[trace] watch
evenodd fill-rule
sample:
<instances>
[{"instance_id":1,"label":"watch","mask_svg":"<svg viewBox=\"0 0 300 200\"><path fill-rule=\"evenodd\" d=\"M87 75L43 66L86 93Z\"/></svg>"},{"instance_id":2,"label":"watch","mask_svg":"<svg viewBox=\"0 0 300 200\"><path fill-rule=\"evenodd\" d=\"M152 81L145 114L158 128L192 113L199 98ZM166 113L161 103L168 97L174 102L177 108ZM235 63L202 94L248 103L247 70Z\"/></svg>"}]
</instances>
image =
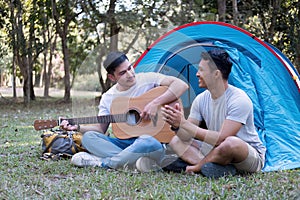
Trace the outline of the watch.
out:
<instances>
[{"instance_id":1,"label":"watch","mask_svg":"<svg viewBox=\"0 0 300 200\"><path fill-rule=\"evenodd\" d=\"M170 126L170 129L175 132L177 132L178 131L180 127L176 127L176 128L172 126Z\"/></svg>"}]
</instances>

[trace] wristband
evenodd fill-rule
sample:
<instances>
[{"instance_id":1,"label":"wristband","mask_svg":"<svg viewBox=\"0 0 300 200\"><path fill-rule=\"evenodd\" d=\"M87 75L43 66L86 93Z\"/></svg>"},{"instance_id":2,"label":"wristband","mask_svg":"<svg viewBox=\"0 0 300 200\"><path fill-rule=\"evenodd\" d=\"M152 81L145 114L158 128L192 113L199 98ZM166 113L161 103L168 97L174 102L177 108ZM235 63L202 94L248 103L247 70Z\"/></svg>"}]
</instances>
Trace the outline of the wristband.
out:
<instances>
[{"instance_id":1,"label":"wristband","mask_svg":"<svg viewBox=\"0 0 300 200\"><path fill-rule=\"evenodd\" d=\"M170 126L170 129L175 132L177 132L179 129L179 127L176 127L176 128L172 126Z\"/></svg>"}]
</instances>

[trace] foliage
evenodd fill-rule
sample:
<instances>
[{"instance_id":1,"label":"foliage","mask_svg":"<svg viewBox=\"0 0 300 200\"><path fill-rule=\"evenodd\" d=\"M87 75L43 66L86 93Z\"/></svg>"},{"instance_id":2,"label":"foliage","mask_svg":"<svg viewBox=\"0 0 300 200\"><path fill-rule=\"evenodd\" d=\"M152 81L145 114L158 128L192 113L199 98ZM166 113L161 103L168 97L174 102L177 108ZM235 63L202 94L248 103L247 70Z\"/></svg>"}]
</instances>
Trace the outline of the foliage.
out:
<instances>
[{"instance_id":1,"label":"foliage","mask_svg":"<svg viewBox=\"0 0 300 200\"><path fill-rule=\"evenodd\" d=\"M220 20L218 2L225 2L226 10L225 22L242 27L261 39L272 44L285 53L295 66L300 67L300 44L299 39L300 29L299 0L288 0L260 1L256 0L246 1L237 1L237 6L232 4L236 1L221 0L217 1L213 0L172 0L168 1L156 0L147 0L123 1L109 0L105 1L93 0L72 1L68 0L59 1L53 0L29 0L6 1L0 0L0 26L2 27L0 37L0 57L6 61L0 63L2 70L7 65L12 73L13 66L11 62L14 54L17 70L26 79L28 72L32 70L37 74L45 72L50 76L53 53L49 48L54 48L59 54L63 56L66 67L65 88L67 93L73 84L77 75L84 73L86 66L82 64L86 57L94 51L96 59L92 62L93 71L98 73L99 84L105 92L112 84L103 77L103 68L100 66L109 50L119 50L128 53L135 60L159 37L171 29L189 22L209 20L214 21ZM56 40L58 34L64 37ZM68 84L71 78L72 84ZM43 56L39 55L43 52Z\"/></svg>"},{"instance_id":2,"label":"foliage","mask_svg":"<svg viewBox=\"0 0 300 200\"><path fill-rule=\"evenodd\" d=\"M0 71L8 71L10 68L12 60L12 55L10 51L9 50L8 46L5 41L5 32L4 34L2 30L0 30L0 44L3 44L0 47L0 59L1 57L0 64Z\"/></svg>"},{"instance_id":3,"label":"foliage","mask_svg":"<svg viewBox=\"0 0 300 200\"><path fill-rule=\"evenodd\" d=\"M282 51L294 64L299 71L300 67L300 63L298 63L297 58L299 55L297 48L299 48L299 33L298 31L300 26L299 9L299 0L291 0L285 1L277 0L272 2L260 1L253 1L253 3L257 9L252 8L250 15L246 15L245 19L247 19L242 27L243 27L254 34L261 39L273 45Z\"/></svg>"},{"instance_id":4,"label":"foliage","mask_svg":"<svg viewBox=\"0 0 300 200\"><path fill-rule=\"evenodd\" d=\"M39 159L41 152L41 143L40 132L35 131L32 126L33 121L38 118L47 119L54 119L60 116L68 115L72 113L72 105L58 103L56 98L46 99L38 98L35 102L31 102L28 108L24 108L23 104L19 102L13 103L9 101L12 99L6 98L6 102L0 98L0 174L1 178L0 187L0 193L1 199L296 199L300 197L300 169L263 173L258 173L250 175L240 175L233 177L227 177L216 180L207 179L199 175L178 174L162 172L141 174L133 171L125 170L116 171L97 168L78 168L70 165L69 160L47 161Z\"/></svg>"},{"instance_id":5,"label":"foliage","mask_svg":"<svg viewBox=\"0 0 300 200\"><path fill-rule=\"evenodd\" d=\"M86 91L101 91L101 88L99 83L98 78L96 73L91 73L89 74L84 74L76 76L76 80L75 78L73 89L75 90Z\"/></svg>"}]
</instances>

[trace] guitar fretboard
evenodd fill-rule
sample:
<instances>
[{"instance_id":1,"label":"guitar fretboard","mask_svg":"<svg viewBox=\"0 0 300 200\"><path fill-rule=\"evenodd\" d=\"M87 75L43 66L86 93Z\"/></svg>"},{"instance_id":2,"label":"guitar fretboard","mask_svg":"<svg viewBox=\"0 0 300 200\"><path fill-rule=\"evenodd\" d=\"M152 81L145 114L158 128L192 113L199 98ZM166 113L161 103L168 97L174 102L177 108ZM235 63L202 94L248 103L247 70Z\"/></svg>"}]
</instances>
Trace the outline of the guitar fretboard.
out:
<instances>
[{"instance_id":1,"label":"guitar fretboard","mask_svg":"<svg viewBox=\"0 0 300 200\"><path fill-rule=\"evenodd\" d=\"M114 123L127 122L127 114L115 114L117 115L112 115L100 116L90 117L74 118L60 119L60 123L63 120L67 120L69 123L73 125L78 124L87 124L104 123Z\"/></svg>"}]
</instances>

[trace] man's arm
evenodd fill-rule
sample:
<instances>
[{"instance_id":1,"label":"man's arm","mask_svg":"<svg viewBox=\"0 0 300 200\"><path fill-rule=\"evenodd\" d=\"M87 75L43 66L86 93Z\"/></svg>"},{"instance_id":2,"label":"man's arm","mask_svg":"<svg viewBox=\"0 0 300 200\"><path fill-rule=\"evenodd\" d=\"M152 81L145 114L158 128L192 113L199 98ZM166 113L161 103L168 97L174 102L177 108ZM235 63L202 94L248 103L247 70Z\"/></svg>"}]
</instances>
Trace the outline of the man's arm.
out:
<instances>
[{"instance_id":1,"label":"man's arm","mask_svg":"<svg viewBox=\"0 0 300 200\"><path fill-rule=\"evenodd\" d=\"M61 128L65 130L72 131L81 131L79 132L84 133L88 131L96 131L105 134L109 125L109 123L103 123L87 125L82 125L79 129L78 125L70 125L68 121L67 120L63 120L60 125Z\"/></svg>"},{"instance_id":2,"label":"man's arm","mask_svg":"<svg viewBox=\"0 0 300 200\"><path fill-rule=\"evenodd\" d=\"M98 123L100 124L86 125L80 126L80 132L84 133L88 131L94 131L99 132L105 134L109 125L108 123Z\"/></svg>"},{"instance_id":3,"label":"man's arm","mask_svg":"<svg viewBox=\"0 0 300 200\"><path fill-rule=\"evenodd\" d=\"M232 136L236 136L242 125L240 122L238 122L231 120L226 119L224 121L220 131L215 131L204 129L199 127L187 120L182 120L180 124L180 128L177 133L178 137L183 138L185 138L187 134L188 135L195 138L205 142L214 146L217 146L227 138L227 137Z\"/></svg>"},{"instance_id":4,"label":"man's arm","mask_svg":"<svg viewBox=\"0 0 300 200\"><path fill-rule=\"evenodd\" d=\"M185 82L178 78L171 76L166 76L166 78L164 78L160 84L162 86L168 86L168 90L165 93L153 100L155 104L161 105L165 104L171 101L173 101L179 98L188 88L189 87Z\"/></svg>"},{"instance_id":5,"label":"man's arm","mask_svg":"<svg viewBox=\"0 0 300 200\"><path fill-rule=\"evenodd\" d=\"M199 121L193 118L185 119L183 114L178 106L173 107L166 105L162 110L163 116L165 121L175 128L179 128L177 132L177 136L184 141L188 141L194 138L205 142L215 146L219 145L223 141L230 136L236 136L236 135L242 126L242 123L231 120L225 119L219 132L205 129L199 127Z\"/></svg>"}]
</instances>

